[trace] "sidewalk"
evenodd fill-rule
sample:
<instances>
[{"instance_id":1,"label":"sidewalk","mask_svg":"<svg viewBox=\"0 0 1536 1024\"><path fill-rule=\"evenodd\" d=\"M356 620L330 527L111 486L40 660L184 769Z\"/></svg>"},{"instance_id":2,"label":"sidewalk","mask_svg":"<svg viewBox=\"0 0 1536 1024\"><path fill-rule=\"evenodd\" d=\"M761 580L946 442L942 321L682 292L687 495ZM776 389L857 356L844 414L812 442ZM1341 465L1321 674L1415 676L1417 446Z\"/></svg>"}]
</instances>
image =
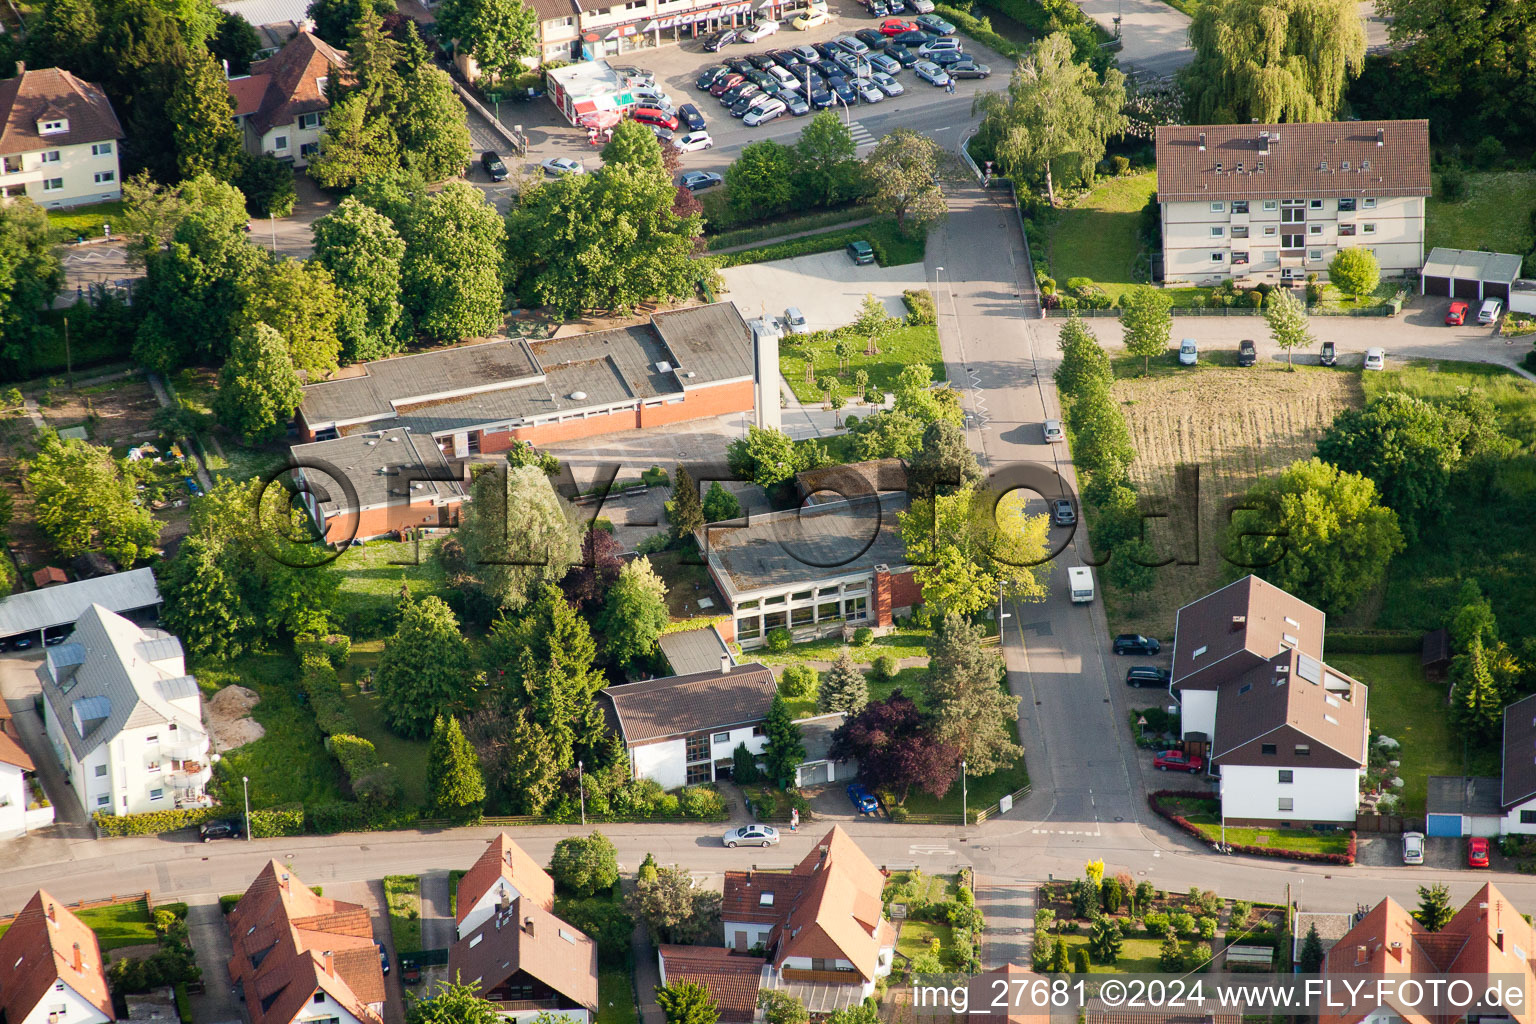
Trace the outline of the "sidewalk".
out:
<instances>
[{"instance_id":1,"label":"sidewalk","mask_svg":"<svg viewBox=\"0 0 1536 1024\"><path fill-rule=\"evenodd\" d=\"M203 993L190 996L194 1019L202 1024L240 1024L243 1018L239 999L234 991L228 971L228 962L232 949L225 920L215 894L190 898L187 918L190 942L197 955L198 964L202 971Z\"/></svg>"},{"instance_id":2,"label":"sidewalk","mask_svg":"<svg viewBox=\"0 0 1536 1024\"><path fill-rule=\"evenodd\" d=\"M1030 968L1035 896L1034 883L1013 882L978 874L976 878L976 901L986 920L986 927L982 937L982 965L987 971L1010 963Z\"/></svg>"},{"instance_id":3,"label":"sidewalk","mask_svg":"<svg viewBox=\"0 0 1536 1024\"><path fill-rule=\"evenodd\" d=\"M665 1024L666 1018L655 999L655 990L661 983L657 952L651 942L645 925L637 921L632 936L632 953L634 961L634 980L642 1024Z\"/></svg>"},{"instance_id":4,"label":"sidewalk","mask_svg":"<svg viewBox=\"0 0 1536 1024\"><path fill-rule=\"evenodd\" d=\"M805 237L841 231L845 229L863 226L872 222L874 217L866 217L832 225L801 231L756 241L717 249L711 248L709 252L716 255L726 254L769 246L783 242Z\"/></svg>"}]
</instances>

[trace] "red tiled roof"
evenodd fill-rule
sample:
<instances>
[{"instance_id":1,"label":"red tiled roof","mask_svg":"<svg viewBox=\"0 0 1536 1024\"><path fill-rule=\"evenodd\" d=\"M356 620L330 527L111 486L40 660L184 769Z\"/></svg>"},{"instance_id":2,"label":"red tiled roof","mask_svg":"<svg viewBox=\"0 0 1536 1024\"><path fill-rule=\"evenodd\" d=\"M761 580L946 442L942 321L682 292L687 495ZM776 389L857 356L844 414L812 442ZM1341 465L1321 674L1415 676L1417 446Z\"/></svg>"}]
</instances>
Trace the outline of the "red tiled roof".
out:
<instances>
[{"instance_id":1,"label":"red tiled roof","mask_svg":"<svg viewBox=\"0 0 1536 1024\"><path fill-rule=\"evenodd\" d=\"M323 990L365 1024L383 1024L371 1006L384 1003L385 989L370 918L364 907L315 895L296 875L273 860L260 873L227 918L234 952L228 963L232 981L243 989L251 1024L289 1024L306 1007L317 990Z\"/></svg>"},{"instance_id":2,"label":"red tiled roof","mask_svg":"<svg viewBox=\"0 0 1536 1024\"><path fill-rule=\"evenodd\" d=\"M834 826L793 872L806 878L804 891L791 910L787 921L776 929L775 962L780 965L789 957L847 960L866 981L875 978L881 941L890 941L890 935L882 930L884 877L842 828Z\"/></svg>"},{"instance_id":3,"label":"red tiled roof","mask_svg":"<svg viewBox=\"0 0 1536 1024\"><path fill-rule=\"evenodd\" d=\"M35 571L33 575L34 586L40 588L53 584L68 582L68 578L63 569L53 566L48 566Z\"/></svg>"},{"instance_id":4,"label":"red tiled roof","mask_svg":"<svg viewBox=\"0 0 1536 1024\"><path fill-rule=\"evenodd\" d=\"M74 145L115 140L123 138L123 131L106 96L98 86L81 80L67 70L50 68L23 72L19 76L0 82L0 155L10 155ZM68 131L44 135L39 134L37 122L45 115L63 115L69 122Z\"/></svg>"},{"instance_id":5,"label":"red tiled roof","mask_svg":"<svg viewBox=\"0 0 1536 1024\"><path fill-rule=\"evenodd\" d=\"M662 945L659 949L665 985L681 981L692 982L705 988L718 1007L720 1020L729 1024L746 1024L754 1019L758 992L765 959L735 954L721 947Z\"/></svg>"},{"instance_id":6,"label":"red tiled roof","mask_svg":"<svg viewBox=\"0 0 1536 1024\"><path fill-rule=\"evenodd\" d=\"M1051 1017L1049 1006L1037 1007L1033 997L1034 991L1048 991L1052 979L1015 964L1007 964L1001 967L975 976L968 986L969 998L967 1024L1049 1024ZM1000 996L1004 1001L1005 1009L996 1005Z\"/></svg>"},{"instance_id":7,"label":"red tiled roof","mask_svg":"<svg viewBox=\"0 0 1536 1024\"><path fill-rule=\"evenodd\" d=\"M476 862L459 880L456 901L456 923L462 923L471 910L499 879L505 879L516 891L520 897L529 900L547 912L552 911L554 899L554 883L549 874L512 840L507 833L501 832L494 838Z\"/></svg>"},{"instance_id":8,"label":"red tiled roof","mask_svg":"<svg viewBox=\"0 0 1536 1024\"><path fill-rule=\"evenodd\" d=\"M0 939L0 1016L9 1021L24 1021L57 981L62 981L110 1020L115 1019L96 935L60 901L38 889ZM78 951L80 970L74 969Z\"/></svg>"},{"instance_id":9,"label":"red tiled roof","mask_svg":"<svg viewBox=\"0 0 1536 1024\"><path fill-rule=\"evenodd\" d=\"M273 57L253 63L249 77L227 83L237 108L236 115L249 114L257 134L263 134L275 127L291 123L301 114L326 110L330 105L320 88L319 81L346 67L346 53L334 48L311 32L300 31Z\"/></svg>"},{"instance_id":10,"label":"red tiled roof","mask_svg":"<svg viewBox=\"0 0 1536 1024\"><path fill-rule=\"evenodd\" d=\"M595 1014L598 1008L597 945L592 939L532 901L519 897L505 913L493 914L474 931L453 944L449 954L449 975L477 985L482 996L488 997L510 978L521 973L531 977L559 994L567 1005L563 1008L583 1007Z\"/></svg>"},{"instance_id":11,"label":"red tiled roof","mask_svg":"<svg viewBox=\"0 0 1536 1024\"><path fill-rule=\"evenodd\" d=\"M253 115L260 107L271 81L271 75L263 74L233 79L228 82L228 88L235 103L234 117Z\"/></svg>"},{"instance_id":12,"label":"red tiled roof","mask_svg":"<svg viewBox=\"0 0 1536 1024\"><path fill-rule=\"evenodd\" d=\"M35 771L35 764L14 736L14 726L9 709L0 701L0 762L18 767L26 771Z\"/></svg>"},{"instance_id":13,"label":"red tiled roof","mask_svg":"<svg viewBox=\"0 0 1536 1024\"><path fill-rule=\"evenodd\" d=\"M722 921L779 925L787 920L791 909L799 899L806 886L806 876L788 871L726 871L722 904ZM766 904L762 901L764 894L770 894L772 900Z\"/></svg>"}]
</instances>

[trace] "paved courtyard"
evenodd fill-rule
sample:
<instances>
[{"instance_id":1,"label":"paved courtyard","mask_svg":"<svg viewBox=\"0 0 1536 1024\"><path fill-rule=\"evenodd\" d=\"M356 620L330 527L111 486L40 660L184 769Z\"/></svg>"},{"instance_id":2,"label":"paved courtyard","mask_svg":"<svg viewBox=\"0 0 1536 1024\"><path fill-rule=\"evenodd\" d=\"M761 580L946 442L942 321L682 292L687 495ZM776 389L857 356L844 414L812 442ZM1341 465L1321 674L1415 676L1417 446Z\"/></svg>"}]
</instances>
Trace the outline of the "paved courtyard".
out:
<instances>
[{"instance_id":1,"label":"paved courtyard","mask_svg":"<svg viewBox=\"0 0 1536 1024\"><path fill-rule=\"evenodd\" d=\"M903 290L928 287L923 263L883 268L876 265L855 265L843 250L772 262L735 267L721 271L728 289L722 297L735 303L743 317L782 316L786 306L798 306L813 329L829 329L845 325L857 318L859 307L867 293L881 298L891 316L905 316L907 311L902 299Z\"/></svg>"}]
</instances>

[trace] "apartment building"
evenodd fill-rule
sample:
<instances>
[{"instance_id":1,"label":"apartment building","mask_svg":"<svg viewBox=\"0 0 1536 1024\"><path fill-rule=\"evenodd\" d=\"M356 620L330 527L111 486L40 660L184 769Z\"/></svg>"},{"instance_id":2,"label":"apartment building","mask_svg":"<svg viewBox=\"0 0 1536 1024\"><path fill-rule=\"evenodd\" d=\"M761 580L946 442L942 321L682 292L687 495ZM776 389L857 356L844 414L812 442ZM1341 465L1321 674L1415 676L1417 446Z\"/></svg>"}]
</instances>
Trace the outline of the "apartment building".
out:
<instances>
[{"instance_id":1,"label":"apartment building","mask_svg":"<svg viewBox=\"0 0 1536 1024\"><path fill-rule=\"evenodd\" d=\"M16 77L0 82L0 199L28 197L44 208L63 208L121 199L119 148L124 133L103 90L63 69L28 70L18 62Z\"/></svg>"},{"instance_id":2,"label":"apartment building","mask_svg":"<svg viewBox=\"0 0 1536 1024\"><path fill-rule=\"evenodd\" d=\"M1156 132L1157 190L1162 229L1163 281L1167 284L1212 285L1230 277L1245 285L1299 281L1314 273L1326 281L1328 263L1341 248L1364 247L1375 253L1385 277L1418 272L1424 261L1425 201L1431 192L1430 157L1427 120L1278 124L1162 126Z\"/></svg>"}]
</instances>

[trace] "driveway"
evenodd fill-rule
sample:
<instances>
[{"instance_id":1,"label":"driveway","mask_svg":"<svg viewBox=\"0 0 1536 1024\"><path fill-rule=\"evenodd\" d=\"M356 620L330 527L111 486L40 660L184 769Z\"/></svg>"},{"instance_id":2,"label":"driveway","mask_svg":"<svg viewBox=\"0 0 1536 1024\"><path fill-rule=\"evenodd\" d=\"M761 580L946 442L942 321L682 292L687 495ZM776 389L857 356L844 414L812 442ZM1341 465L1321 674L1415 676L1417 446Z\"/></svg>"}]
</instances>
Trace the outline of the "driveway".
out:
<instances>
[{"instance_id":1,"label":"driveway","mask_svg":"<svg viewBox=\"0 0 1536 1024\"><path fill-rule=\"evenodd\" d=\"M217 896L207 894L188 900L188 918L189 938L202 971L203 993L191 996L194 1019L204 1024L239 1024L243 1019L240 1000L234 990L228 971L228 963L232 950L225 916L220 909Z\"/></svg>"},{"instance_id":2,"label":"driveway","mask_svg":"<svg viewBox=\"0 0 1536 1024\"><path fill-rule=\"evenodd\" d=\"M36 775L55 811L55 825L8 844L8 851L14 857L20 850L43 843L43 847L52 847L45 840L50 837L55 841L66 838L79 840L95 838L94 828L71 788L47 738L43 721L36 709L35 699L40 693L40 684L35 674L43 659L42 653L11 653L0 657L0 693L12 714L19 741L36 765ZM48 859L47 849L39 849L38 854Z\"/></svg>"},{"instance_id":3,"label":"driveway","mask_svg":"<svg viewBox=\"0 0 1536 1024\"><path fill-rule=\"evenodd\" d=\"M734 267L721 271L726 283L726 298L735 303L743 317L781 316L787 306L798 306L812 329L829 329L846 325L857 318L860 305L869 293L882 300L890 316L905 316L907 311L902 299L903 290L929 287L922 263L891 267L854 264L843 250L772 262Z\"/></svg>"}]
</instances>

